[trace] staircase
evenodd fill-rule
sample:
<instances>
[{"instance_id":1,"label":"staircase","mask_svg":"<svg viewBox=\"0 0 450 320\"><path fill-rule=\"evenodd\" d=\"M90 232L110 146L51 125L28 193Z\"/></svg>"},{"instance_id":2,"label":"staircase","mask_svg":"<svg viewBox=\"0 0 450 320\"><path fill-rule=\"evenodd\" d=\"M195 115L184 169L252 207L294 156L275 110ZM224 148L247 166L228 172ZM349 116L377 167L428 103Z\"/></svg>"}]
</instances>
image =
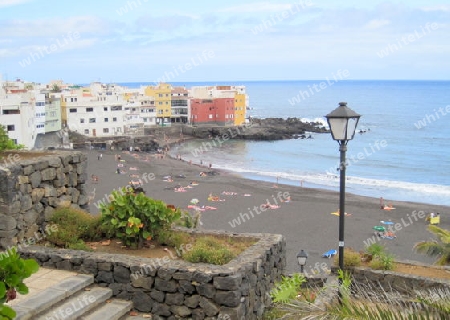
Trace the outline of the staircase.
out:
<instances>
[{"instance_id":1,"label":"staircase","mask_svg":"<svg viewBox=\"0 0 450 320\"><path fill-rule=\"evenodd\" d=\"M132 309L132 302L118 299L110 299L112 295L112 290L105 287L92 286L94 279L93 275L78 274L67 278L29 297L25 297L12 306L17 313L15 320L79 320L124 320L130 317L126 314ZM140 319L140 317L131 317L135 320Z\"/></svg>"}]
</instances>

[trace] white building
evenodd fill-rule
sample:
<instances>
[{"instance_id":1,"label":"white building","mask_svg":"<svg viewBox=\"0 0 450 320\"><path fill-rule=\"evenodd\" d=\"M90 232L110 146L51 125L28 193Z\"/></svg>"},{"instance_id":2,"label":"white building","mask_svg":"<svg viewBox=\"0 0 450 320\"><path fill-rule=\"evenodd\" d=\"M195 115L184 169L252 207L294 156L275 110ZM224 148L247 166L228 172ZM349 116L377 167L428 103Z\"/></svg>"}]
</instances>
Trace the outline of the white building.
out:
<instances>
[{"instance_id":1,"label":"white building","mask_svg":"<svg viewBox=\"0 0 450 320\"><path fill-rule=\"evenodd\" d=\"M29 93L10 93L6 94L4 90L0 89L0 124L4 126L9 136L15 143L24 145L26 149L32 149L35 144L37 133L35 118L35 106L32 95Z\"/></svg>"}]
</instances>

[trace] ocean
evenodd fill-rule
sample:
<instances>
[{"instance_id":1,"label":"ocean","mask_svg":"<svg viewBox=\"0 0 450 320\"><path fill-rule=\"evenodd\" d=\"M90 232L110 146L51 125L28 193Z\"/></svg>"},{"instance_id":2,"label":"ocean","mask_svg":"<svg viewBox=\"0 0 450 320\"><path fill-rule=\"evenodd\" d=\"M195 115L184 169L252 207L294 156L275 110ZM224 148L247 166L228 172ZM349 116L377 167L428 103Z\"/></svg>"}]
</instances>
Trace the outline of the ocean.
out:
<instances>
[{"instance_id":1,"label":"ocean","mask_svg":"<svg viewBox=\"0 0 450 320\"><path fill-rule=\"evenodd\" d=\"M273 81L172 83L189 87L197 85L245 85L249 100L248 116L261 118L276 117L281 118L296 117L308 121L319 121L326 125L324 116L336 108L340 102L347 102L350 108L362 115L354 139L348 142L346 182L346 192L373 197L382 197L391 201L410 201L440 205L450 205L450 81L383 81L341 80L338 76L331 79L304 81ZM208 141L192 141L172 150L172 154L180 154L185 159L197 163L212 164L214 168L226 169L252 179L283 183L306 188L318 188L339 191L339 145L330 135L312 133L313 139L298 139L275 141L254 141L234 140L224 141L220 147L205 148ZM139 87L142 83L122 83L128 87ZM199 157L198 153L200 149L205 149Z\"/></svg>"}]
</instances>

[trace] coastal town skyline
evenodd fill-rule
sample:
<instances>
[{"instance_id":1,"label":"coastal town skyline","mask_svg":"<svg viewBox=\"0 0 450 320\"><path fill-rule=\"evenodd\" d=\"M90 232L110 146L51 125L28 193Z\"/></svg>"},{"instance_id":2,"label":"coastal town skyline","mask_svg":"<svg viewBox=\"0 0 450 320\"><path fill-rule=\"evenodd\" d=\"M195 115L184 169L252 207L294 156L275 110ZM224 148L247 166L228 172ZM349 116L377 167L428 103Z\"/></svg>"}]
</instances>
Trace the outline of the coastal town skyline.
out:
<instances>
[{"instance_id":1,"label":"coastal town skyline","mask_svg":"<svg viewBox=\"0 0 450 320\"><path fill-rule=\"evenodd\" d=\"M44 83L58 78L71 83L89 83L97 80L106 83L142 82L254 81L269 80L307 80L324 79L340 70L349 70L349 80L363 79L448 80L450 65L447 59L450 49L448 34L450 11L450 5L441 0L383 1L360 2L351 0L336 3L329 0L261 1L242 1L232 0L219 4L203 1L179 2L172 6L143 0L121 0L90 2L83 0L73 3L33 0L0 0L1 37L0 72L4 80L24 79Z\"/></svg>"}]
</instances>

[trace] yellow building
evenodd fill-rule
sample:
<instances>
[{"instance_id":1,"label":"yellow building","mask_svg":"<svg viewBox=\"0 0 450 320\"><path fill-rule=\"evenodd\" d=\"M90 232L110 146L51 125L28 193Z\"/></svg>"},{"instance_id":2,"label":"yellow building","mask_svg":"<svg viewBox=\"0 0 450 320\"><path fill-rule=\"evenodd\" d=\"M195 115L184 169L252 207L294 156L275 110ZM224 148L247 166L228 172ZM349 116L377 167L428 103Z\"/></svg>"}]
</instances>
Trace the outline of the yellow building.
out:
<instances>
[{"instance_id":1,"label":"yellow building","mask_svg":"<svg viewBox=\"0 0 450 320\"><path fill-rule=\"evenodd\" d=\"M149 86L145 88L144 94L147 96L154 97L156 112L157 119L156 120L157 124L162 126L166 126L170 125L171 121L171 97L172 85L165 83L161 83L156 86Z\"/></svg>"},{"instance_id":2,"label":"yellow building","mask_svg":"<svg viewBox=\"0 0 450 320\"><path fill-rule=\"evenodd\" d=\"M241 94L236 92L235 95L235 104L234 121L234 125L241 125L245 124L246 110L246 94Z\"/></svg>"}]
</instances>

